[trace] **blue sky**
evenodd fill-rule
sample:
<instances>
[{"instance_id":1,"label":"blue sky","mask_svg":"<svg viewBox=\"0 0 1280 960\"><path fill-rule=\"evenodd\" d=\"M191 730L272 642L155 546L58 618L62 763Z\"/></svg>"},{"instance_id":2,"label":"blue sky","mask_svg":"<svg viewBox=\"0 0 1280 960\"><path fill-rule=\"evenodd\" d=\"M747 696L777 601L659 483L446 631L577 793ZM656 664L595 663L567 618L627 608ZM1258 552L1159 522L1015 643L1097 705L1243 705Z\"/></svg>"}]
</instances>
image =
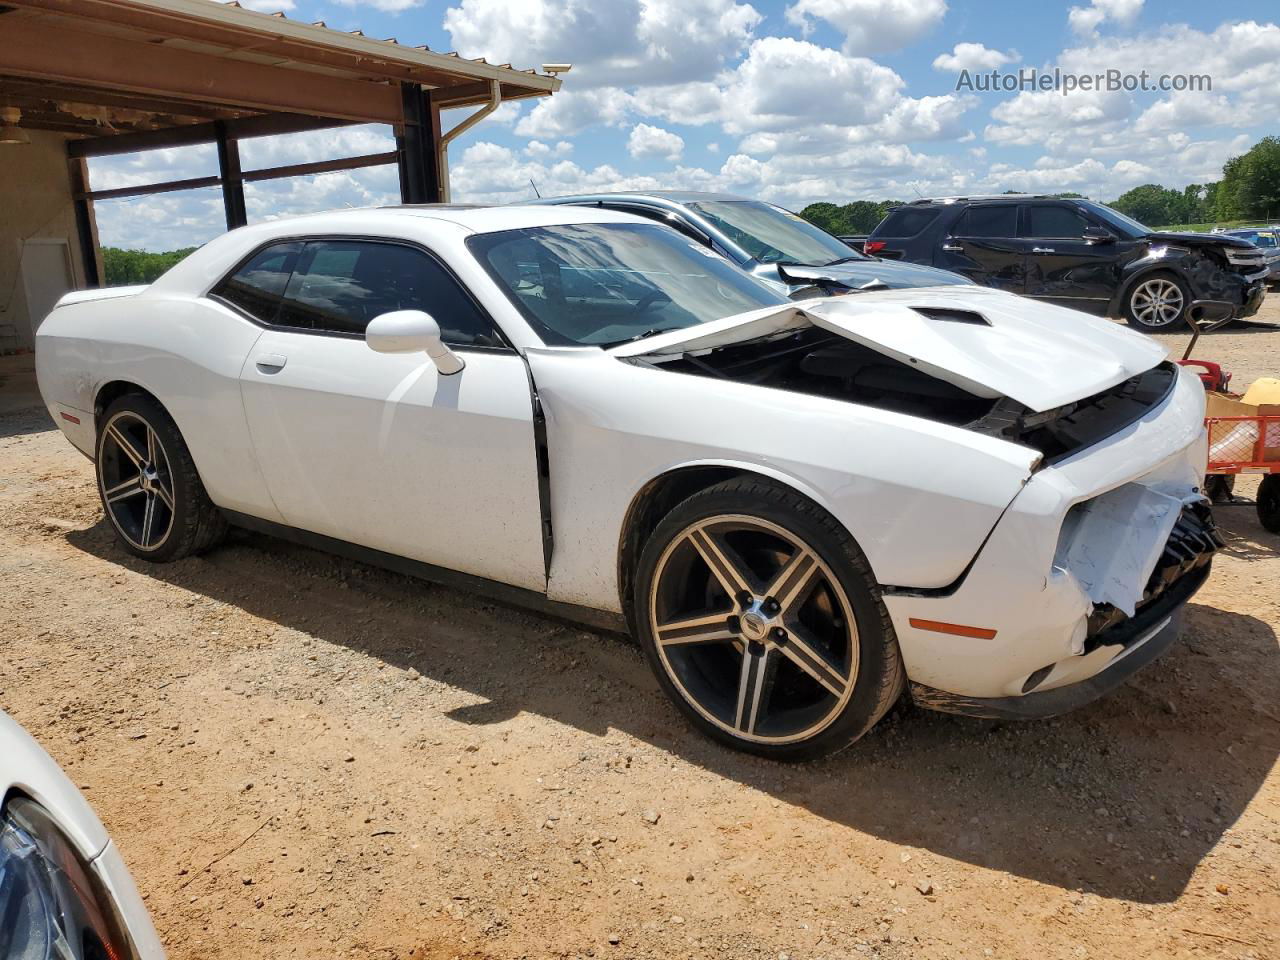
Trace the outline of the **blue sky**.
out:
<instances>
[{"instance_id":1,"label":"blue sky","mask_svg":"<svg viewBox=\"0 0 1280 960\"><path fill-rule=\"evenodd\" d=\"M507 106L454 143L450 155L455 200L511 203L531 195L531 178L545 195L583 190L672 187L725 190L799 208L807 203L1001 190L1073 190L1106 200L1144 181L1176 186L1219 178L1222 162L1275 129L1280 110L1280 31L1275 0L1238 0L1232 3L1083 0L1073 3L983 0L268 0L242 0L244 6L366 34L526 67L564 61L576 64L554 98ZM156 250L201 242L220 230L221 205L214 190L98 204L103 243ZM987 70L996 65L1007 72L1022 69L1208 74L1212 90L1176 93L1111 91L970 93L955 90L960 69ZM251 219L397 200L394 169L371 169L255 185L247 196ZM390 130L374 127L246 142L241 148L246 168L388 150ZM97 188L215 173L212 148L187 148L95 161L90 173Z\"/></svg>"}]
</instances>

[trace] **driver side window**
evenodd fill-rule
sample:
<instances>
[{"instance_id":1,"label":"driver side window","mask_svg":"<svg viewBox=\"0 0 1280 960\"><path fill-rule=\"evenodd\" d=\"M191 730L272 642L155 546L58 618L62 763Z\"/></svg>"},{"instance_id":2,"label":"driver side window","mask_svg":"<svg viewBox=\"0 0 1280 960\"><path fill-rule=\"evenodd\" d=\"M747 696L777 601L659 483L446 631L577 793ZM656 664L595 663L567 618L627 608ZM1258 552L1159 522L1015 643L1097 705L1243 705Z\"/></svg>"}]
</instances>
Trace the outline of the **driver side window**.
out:
<instances>
[{"instance_id":1,"label":"driver side window","mask_svg":"<svg viewBox=\"0 0 1280 960\"><path fill-rule=\"evenodd\" d=\"M393 241L331 239L284 243L271 246L254 255L213 291L267 325L286 329L355 337L362 336L371 320L384 313L401 310L421 310L431 315L439 325L443 340L453 346L498 347L505 345L489 319L461 285L441 263L418 248Z\"/></svg>"}]
</instances>

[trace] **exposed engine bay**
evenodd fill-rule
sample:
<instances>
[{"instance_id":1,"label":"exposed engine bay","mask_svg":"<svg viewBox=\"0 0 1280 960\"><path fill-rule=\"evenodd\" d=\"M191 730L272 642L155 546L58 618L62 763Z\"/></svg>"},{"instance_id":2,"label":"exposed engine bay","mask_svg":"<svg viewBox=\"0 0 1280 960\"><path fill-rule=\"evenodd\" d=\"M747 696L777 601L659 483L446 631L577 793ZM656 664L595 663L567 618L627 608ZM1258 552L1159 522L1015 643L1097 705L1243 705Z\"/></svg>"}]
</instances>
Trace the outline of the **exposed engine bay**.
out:
<instances>
[{"instance_id":1,"label":"exposed engine bay","mask_svg":"<svg viewBox=\"0 0 1280 960\"><path fill-rule=\"evenodd\" d=\"M1008 397L984 398L858 342L813 326L780 336L761 338L668 357L636 359L661 370L723 379L835 399L918 417L995 436L1038 450L1048 462L1065 457L1121 430L1168 397L1177 380L1176 366L1165 362L1088 398L1038 413Z\"/></svg>"}]
</instances>

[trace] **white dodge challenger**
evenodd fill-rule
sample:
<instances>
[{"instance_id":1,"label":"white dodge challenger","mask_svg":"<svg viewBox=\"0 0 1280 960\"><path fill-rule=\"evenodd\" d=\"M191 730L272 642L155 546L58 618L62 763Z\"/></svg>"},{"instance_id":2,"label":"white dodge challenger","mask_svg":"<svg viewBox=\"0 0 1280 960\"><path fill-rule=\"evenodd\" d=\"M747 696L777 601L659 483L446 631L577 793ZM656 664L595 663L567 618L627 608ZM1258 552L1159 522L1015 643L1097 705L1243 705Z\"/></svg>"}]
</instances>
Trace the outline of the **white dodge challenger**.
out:
<instances>
[{"instance_id":1,"label":"white dodge challenger","mask_svg":"<svg viewBox=\"0 0 1280 960\"><path fill-rule=\"evenodd\" d=\"M1201 386L1144 336L1062 309L982 287L918 288L791 302L679 232L625 214L578 207L410 207L337 212L240 228L209 243L150 286L70 293L41 325L36 342L39 384L52 416L73 444L94 461L105 513L126 551L165 562L213 547L230 523L635 634L665 691L701 730L729 745L779 759L808 759L847 745L868 730L904 690L925 707L996 717L1053 715L1099 696L1158 655L1176 636L1178 609L1206 578L1218 538L1200 486L1206 457Z\"/></svg>"}]
</instances>

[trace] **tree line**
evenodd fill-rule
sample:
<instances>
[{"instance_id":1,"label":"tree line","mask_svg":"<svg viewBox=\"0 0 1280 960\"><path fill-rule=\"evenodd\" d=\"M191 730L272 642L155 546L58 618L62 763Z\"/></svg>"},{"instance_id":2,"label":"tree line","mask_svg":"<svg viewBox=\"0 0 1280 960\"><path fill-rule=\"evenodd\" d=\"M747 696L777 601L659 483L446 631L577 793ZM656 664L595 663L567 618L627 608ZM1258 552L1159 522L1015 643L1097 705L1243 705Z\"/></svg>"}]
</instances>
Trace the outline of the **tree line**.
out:
<instances>
[{"instance_id":1,"label":"tree line","mask_svg":"<svg viewBox=\"0 0 1280 960\"><path fill-rule=\"evenodd\" d=\"M1280 138L1272 136L1263 139L1245 153L1226 161L1220 181L1201 184L1190 184L1180 190L1153 184L1140 185L1107 202L1109 206L1151 227L1184 224L1205 224L1245 220L1275 221L1280 218ZM891 209L902 204L900 200L865 201L861 200L842 205L826 202L813 203L802 209L801 215L816 225L836 235L864 235L870 233ZM1080 197L1073 192L1052 195L1059 197Z\"/></svg>"},{"instance_id":2,"label":"tree line","mask_svg":"<svg viewBox=\"0 0 1280 960\"><path fill-rule=\"evenodd\" d=\"M166 252L151 252L110 247L102 247L102 254L106 286L149 284L196 249L192 247Z\"/></svg>"}]
</instances>

